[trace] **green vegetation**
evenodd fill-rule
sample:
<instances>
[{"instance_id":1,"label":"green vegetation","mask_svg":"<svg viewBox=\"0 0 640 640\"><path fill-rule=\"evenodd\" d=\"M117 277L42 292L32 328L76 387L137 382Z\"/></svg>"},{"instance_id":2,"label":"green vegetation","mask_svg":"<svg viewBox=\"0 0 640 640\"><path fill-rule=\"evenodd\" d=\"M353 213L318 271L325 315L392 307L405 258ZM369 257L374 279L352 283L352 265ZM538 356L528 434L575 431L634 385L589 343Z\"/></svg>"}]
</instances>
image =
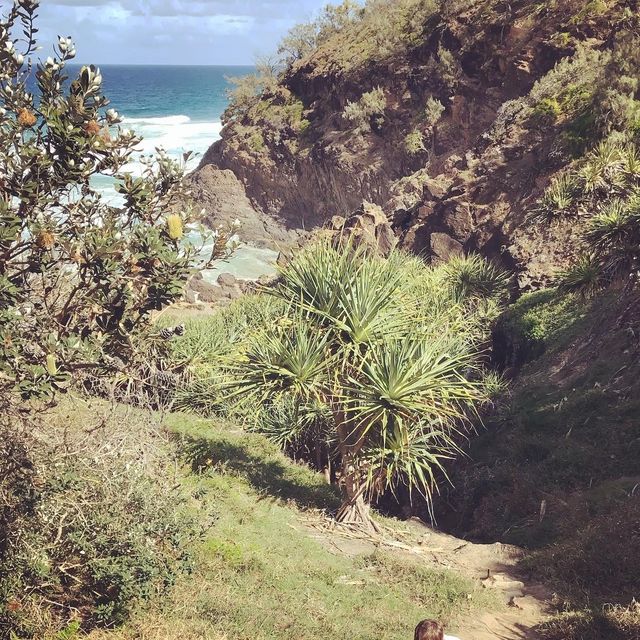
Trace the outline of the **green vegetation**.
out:
<instances>
[{"instance_id":1,"label":"green vegetation","mask_svg":"<svg viewBox=\"0 0 640 640\"><path fill-rule=\"evenodd\" d=\"M623 145L608 141L602 143L585 157L579 168L556 179L547 190L533 214L531 219L548 221L572 215L586 217L583 234L584 254L578 258L573 266L559 275L559 283L564 289L589 295L622 277L634 276L640 256L640 173L640 159L637 146L632 143Z\"/></svg>"},{"instance_id":2,"label":"green vegetation","mask_svg":"<svg viewBox=\"0 0 640 640\"><path fill-rule=\"evenodd\" d=\"M91 633L92 640L126 640L143 637L152 640L187 640L232 638L258 640L274 638L310 640L322 637L366 640L378 636L398 640L410 638L416 621L431 615L445 621L451 629L475 611L493 609L497 606L486 590L446 569L431 569L424 559L406 556L396 551L375 551L370 543L333 538L334 534L322 528L322 521L313 509L337 505L340 498L321 476L290 460L258 434L246 434L231 425L176 414L168 416L167 425L176 435L194 473L182 478L194 496L193 508L198 512L212 508L218 517L206 537L197 547L193 574L179 580L169 597L137 615L120 630ZM339 552L334 545L354 544L353 554Z\"/></svg>"},{"instance_id":3,"label":"green vegetation","mask_svg":"<svg viewBox=\"0 0 640 640\"><path fill-rule=\"evenodd\" d=\"M198 327L187 327L180 356L184 360L190 352L194 357L191 369L196 378L180 394L181 406L248 416L257 428L285 448L308 447L319 467L337 468L345 498L337 519L349 522L368 523L368 501L388 489L403 485L431 497L437 472L458 450L457 440L471 411L484 400L480 352L490 320L497 313L504 288L504 274L478 257L460 259L438 269L428 269L420 260L396 253L384 260L348 245L338 250L323 242L302 250L281 273L281 281L272 293L281 303L272 305L273 316L266 318L270 306L263 304L264 325L251 333L246 325L246 306L257 308L261 302L243 302L239 308L222 313L217 323L222 329L220 342L215 341L213 350L225 355L217 371L204 369L197 363L203 351L211 358L209 349L200 347ZM235 321L245 328L245 338L234 344ZM474 380L465 371L476 371Z\"/></svg>"},{"instance_id":4,"label":"green vegetation","mask_svg":"<svg viewBox=\"0 0 640 640\"><path fill-rule=\"evenodd\" d=\"M504 368L518 366L535 359L545 353L566 345L565 341L577 333L576 326L584 328L582 321L586 314L585 303L574 296L561 294L554 289L547 289L522 296L501 315L494 330L494 341L496 356L500 358L500 366Z\"/></svg>"},{"instance_id":5,"label":"green vegetation","mask_svg":"<svg viewBox=\"0 0 640 640\"><path fill-rule=\"evenodd\" d=\"M640 62L637 36L621 32L612 50L602 51L579 45L574 55L563 59L547 74L538 80L526 100L531 123L538 127L555 124L561 128L561 143L572 158L580 158L586 152L615 131L624 134L619 142L632 142L640 116L640 101L636 100Z\"/></svg>"},{"instance_id":6,"label":"green vegetation","mask_svg":"<svg viewBox=\"0 0 640 640\"><path fill-rule=\"evenodd\" d=\"M0 407L50 394L67 386L73 374L86 376L121 370L140 358L153 311L179 298L192 266L197 248L183 238L184 224L195 221L189 207L183 212L186 194L181 186L182 168L164 153L149 161L142 176L135 178L123 170L139 142L133 133L116 126L121 121L101 92L102 76L97 68L84 66L68 86L63 80L67 64L76 56L70 39L60 38L53 57L36 67L37 96L27 92L28 57L35 51L34 2L16 2L0 23L0 49L3 57L0 72L0 249ZM124 208L108 206L91 187L92 176L113 175L124 198ZM18 31L28 34L24 51L18 51L12 39ZM213 252L220 253L226 239L221 237Z\"/></svg>"},{"instance_id":7,"label":"green vegetation","mask_svg":"<svg viewBox=\"0 0 640 640\"><path fill-rule=\"evenodd\" d=\"M161 153L138 179L123 172L138 141L107 106L98 69L86 66L68 83L63 78L76 52L70 39L61 37L51 59L36 67L37 95L30 95L24 82L33 50L35 1L18 0L0 23L0 624L2 638L110 638L408 638L418 619L434 616L453 626L494 602L464 578L424 563L421 554L383 553L380 532L392 525L369 510L371 503L408 495L414 508L470 538L516 543L528 549L520 569L553 589L558 615L539 630L548 639L640 638L637 585L640 573L638 304L636 289L640 256L640 48L634 14L615 0L594 0L562 12L563 2L511 3L508 10L493 0L344 0L286 35L275 58L260 61L255 74L234 81L222 143L252 166L296 167L305 153L366 174L360 184L390 191L403 215L430 232L467 215L474 220L468 247L487 231L480 219L496 208L516 207L543 178L551 180L528 220L535 225L554 223L550 237L571 224L581 235L565 252L578 258L558 275L558 288L525 294L505 311L507 276L480 256L465 256L436 267L398 252L385 259L336 239L310 245L292 258L273 286L169 334L152 324L153 313L180 297L197 249L184 239L193 222L180 166ZM524 96L503 104L485 137L480 132L513 79L538 74L544 59L561 61ZM126 204L118 210L103 203L90 185L93 175L115 175ZM516 175L538 157L540 168L513 187L510 158ZM422 170L395 182L385 179L422 160ZM169 405L204 417L154 414ZM212 259L224 252L228 233L218 232ZM340 175L318 178L341 195ZM280 173L293 193L294 169ZM492 252L502 240L497 232L484 246ZM480 414L486 427L469 439ZM355 194L356 179L341 193ZM479 141L470 154L465 139ZM484 101L477 88L490 84Z\"/></svg>"},{"instance_id":8,"label":"green vegetation","mask_svg":"<svg viewBox=\"0 0 640 640\"><path fill-rule=\"evenodd\" d=\"M353 0L343 0L341 4L334 5L330 4L326 5L319 18L311 22L295 25L282 40L278 48L281 64L288 68L311 53L335 34L341 31L362 17L364 12L360 4Z\"/></svg>"},{"instance_id":9,"label":"green vegetation","mask_svg":"<svg viewBox=\"0 0 640 640\"><path fill-rule=\"evenodd\" d=\"M182 497L168 481L169 452L160 448L147 422L111 414L93 417L86 408L80 413L87 429L74 428L74 415L58 421L50 411L62 394L75 388L143 403L152 393L157 407L164 392L154 384L164 346L152 324L152 313L180 297L199 248L185 239L185 225L195 222L182 181L183 167L163 153L148 159L140 178L124 172L140 139L119 125L121 120L102 93L102 76L97 68L83 65L75 78L67 79L68 66L77 53L70 38L60 37L50 58L34 65L37 1L13 1L0 19L0 469L0 636L40 639L69 621L66 638L77 628L121 623L138 603L164 591L188 564L186 548L199 530L182 511ZM100 175L114 176L125 203L120 207L109 206L92 187L91 178ZM226 253L227 233L218 232L211 259ZM35 74L36 93L28 92L27 74Z\"/></svg>"},{"instance_id":10,"label":"green vegetation","mask_svg":"<svg viewBox=\"0 0 640 640\"><path fill-rule=\"evenodd\" d=\"M556 97L546 97L534 106L532 113L532 117L537 124L544 125L551 125L556 123L562 113L562 106Z\"/></svg>"},{"instance_id":11,"label":"green vegetation","mask_svg":"<svg viewBox=\"0 0 640 640\"><path fill-rule=\"evenodd\" d=\"M186 508L187 492L170 477L174 459L172 448L159 435L156 417L146 412L69 398L54 411L42 411L39 419L21 420L18 415L4 415L0 423L0 533L0 637L45 638L69 623L85 629L122 623L142 602L166 592L180 573L192 567L192 550L208 520L204 511L197 520Z\"/></svg>"},{"instance_id":12,"label":"green vegetation","mask_svg":"<svg viewBox=\"0 0 640 640\"><path fill-rule=\"evenodd\" d=\"M521 568L547 584L557 593L555 602L562 615L544 627L544 638L636 638L640 627L633 599L637 594L639 515L637 488L639 480L638 371L635 314L637 299L619 299L620 292L614 290L589 299L552 290L526 295L507 311L496 327L496 350L505 353L504 366L524 366L508 396L502 398L502 410L487 421L487 431L472 442L470 453L473 463L453 472L453 483L459 488L446 498L455 508L462 524L457 532L485 540L502 539L532 550Z\"/></svg>"},{"instance_id":13,"label":"green vegetation","mask_svg":"<svg viewBox=\"0 0 640 640\"><path fill-rule=\"evenodd\" d=\"M360 99L355 102L348 101L343 113L343 118L349 122L354 123L358 131L363 132L373 130L377 131L384 125L384 115L387 103L385 93L382 88L378 87L370 91L363 93Z\"/></svg>"},{"instance_id":14,"label":"green vegetation","mask_svg":"<svg viewBox=\"0 0 640 640\"><path fill-rule=\"evenodd\" d=\"M597 612L590 610L563 613L541 627L540 632L544 640L601 640L605 638L609 640L624 640L637 638L640 630L640 605L633 604L628 607L623 607L616 605L610 605Z\"/></svg>"},{"instance_id":15,"label":"green vegetation","mask_svg":"<svg viewBox=\"0 0 640 640\"><path fill-rule=\"evenodd\" d=\"M330 59L346 71L370 62L387 58L400 48L420 45L423 26L430 18L438 15L439 6L437 0L367 0L363 6L353 0L345 0L337 5L328 4L316 20L297 25L283 38L273 59L258 61L256 72L250 75L231 79L236 87L229 92L230 104L223 118L224 123L246 119L253 120L253 109L264 98L269 99L278 84L300 61L314 54L322 60ZM459 68L451 52L441 49L436 60L432 60L432 66L439 74L444 85L453 90L459 73Z\"/></svg>"},{"instance_id":16,"label":"green vegetation","mask_svg":"<svg viewBox=\"0 0 640 640\"><path fill-rule=\"evenodd\" d=\"M407 152L411 155L416 155L421 153L425 151L426 149L424 142L424 137L422 133L419 129L413 129L405 138L405 148Z\"/></svg>"}]
</instances>

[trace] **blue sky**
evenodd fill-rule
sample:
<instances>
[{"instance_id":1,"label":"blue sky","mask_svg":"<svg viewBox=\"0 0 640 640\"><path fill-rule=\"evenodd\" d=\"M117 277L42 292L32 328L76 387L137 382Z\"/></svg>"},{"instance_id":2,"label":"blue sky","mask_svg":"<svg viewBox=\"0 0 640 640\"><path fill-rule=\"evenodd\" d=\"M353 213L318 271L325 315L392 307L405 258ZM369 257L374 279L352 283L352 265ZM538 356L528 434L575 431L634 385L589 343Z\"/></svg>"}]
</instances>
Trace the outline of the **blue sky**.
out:
<instances>
[{"instance_id":1,"label":"blue sky","mask_svg":"<svg viewBox=\"0 0 640 640\"><path fill-rule=\"evenodd\" d=\"M111 63L162 64L251 64L256 56L272 52L280 38L293 24L314 17L329 0L40 0L39 41L43 45L42 56L50 55L49 44L59 35L72 35L78 50L77 62L102 64Z\"/></svg>"}]
</instances>

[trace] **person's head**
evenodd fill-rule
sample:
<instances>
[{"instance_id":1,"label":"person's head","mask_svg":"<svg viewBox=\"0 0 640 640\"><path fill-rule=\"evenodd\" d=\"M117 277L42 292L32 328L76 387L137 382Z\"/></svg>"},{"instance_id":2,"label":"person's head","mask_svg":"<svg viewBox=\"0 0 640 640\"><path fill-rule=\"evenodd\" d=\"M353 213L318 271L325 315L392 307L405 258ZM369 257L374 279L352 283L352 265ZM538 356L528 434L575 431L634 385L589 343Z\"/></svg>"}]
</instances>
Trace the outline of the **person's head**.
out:
<instances>
[{"instance_id":1,"label":"person's head","mask_svg":"<svg viewBox=\"0 0 640 640\"><path fill-rule=\"evenodd\" d=\"M444 634L443 626L439 623L433 620L423 620L416 627L414 636L414 640L443 640Z\"/></svg>"}]
</instances>

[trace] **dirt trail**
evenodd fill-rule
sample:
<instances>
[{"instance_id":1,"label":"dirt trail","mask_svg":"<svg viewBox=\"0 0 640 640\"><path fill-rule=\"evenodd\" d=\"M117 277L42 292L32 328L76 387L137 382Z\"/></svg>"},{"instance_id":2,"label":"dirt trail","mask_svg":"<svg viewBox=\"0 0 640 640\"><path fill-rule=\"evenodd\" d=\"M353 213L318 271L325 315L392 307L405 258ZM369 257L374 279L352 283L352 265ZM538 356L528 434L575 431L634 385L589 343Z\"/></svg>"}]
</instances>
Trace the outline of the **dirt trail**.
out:
<instances>
[{"instance_id":1,"label":"dirt trail","mask_svg":"<svg viewBox=\"0 0 640 640\"><path fill-rule=\"evenodd\" d=\"M526 582L515 567L523 553L519 548L499 543L477 545L434 530L415 518L403 524L403 530L388 530L378 537L365 536L319 521L309 521L308 526L309 534L334 553L353 556L371 553L379 548L409 556L415 561L420 556L425 563L437 567L450 569L480 582L486 588L495 590L506 606L498 611L485 613L472 620L462 621L456 631L463 640L537 640L540 636L532 629L547 618L547 602L550 595L542 585Z\"/></svg>"}]
</instances>

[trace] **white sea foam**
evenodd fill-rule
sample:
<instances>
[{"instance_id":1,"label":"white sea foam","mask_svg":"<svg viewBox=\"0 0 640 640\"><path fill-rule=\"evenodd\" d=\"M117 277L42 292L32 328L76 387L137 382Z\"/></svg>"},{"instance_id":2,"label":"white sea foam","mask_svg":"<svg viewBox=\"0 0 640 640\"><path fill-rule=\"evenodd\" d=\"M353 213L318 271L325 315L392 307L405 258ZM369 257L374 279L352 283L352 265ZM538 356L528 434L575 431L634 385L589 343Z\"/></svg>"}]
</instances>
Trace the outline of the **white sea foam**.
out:
<instances>
[{"instance_id":1,"label":"white sea foam","mask_svg":"<svg viewBox=\"0 0 640 640\"><path fill-rule=\"evenodd\" d=\"M187 172L196 169L201 157L212 143L219 139L222 128L222 123L218 121L210 122L194 122L185 114L160 117L124 117L122 124L123 128L130 129L143 138L137 149L137 155L144 155L155 154L157 149L164 149L172 158L181 159L183 153L191 151L193 155L186 166ZM121 196L115 192L114 181L101 177L94 181L94 186L110 204L117 206L123 202ZM134 175L140 175L144 167L137 158L123 168Z\"/></svg>"},{"instance_id":2,"label":"white sea foam","mask_svg":"<svg viewBox=\"0 0 640 640\"><path fill-rule=\"evenodd\" d=\"M137 156L154 154L157 148L162 148L174 159L181 159L183 152L190 151L195 153L186 166L187 171L195 169L201 157L213 142L219 139L222 125L219 121L211 122L195 122L185 115L174 115L162 117L124 117L122 124L124 129L130 128L143 139L137 149ZM231 273L241 279L257 279L262 275L275 273L276 252L242 245L228 260L219 262L213 269L203 271L204 278L212 283L216 282L219 275L225 272ZM102 198L114 206L123 205L123 196L116 191L114 179L104 176L97 176L92 185L102 194ZM145 166L135 157L124 169L135 175L140 175ZM203 256L209 256L212 248L206 245L203 249Z\"/></svg>"},{"instance_id":3,"label":"white sea foam","mask_svg":"<svg viewBox=\"0 0 640 640\"><path fill-rule=\"evenodd\" d=\"M176 116L157 117L123 118L123 124L137 125L146 124L168 125L185 124L191 122L191 117L184 115L174 115Z\"/></svg>"}]
</instances>

